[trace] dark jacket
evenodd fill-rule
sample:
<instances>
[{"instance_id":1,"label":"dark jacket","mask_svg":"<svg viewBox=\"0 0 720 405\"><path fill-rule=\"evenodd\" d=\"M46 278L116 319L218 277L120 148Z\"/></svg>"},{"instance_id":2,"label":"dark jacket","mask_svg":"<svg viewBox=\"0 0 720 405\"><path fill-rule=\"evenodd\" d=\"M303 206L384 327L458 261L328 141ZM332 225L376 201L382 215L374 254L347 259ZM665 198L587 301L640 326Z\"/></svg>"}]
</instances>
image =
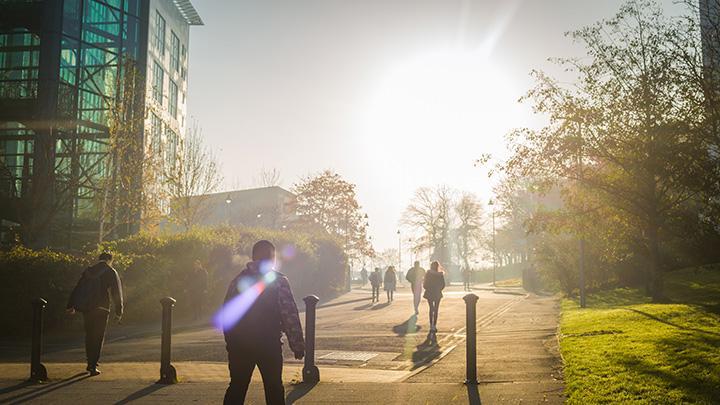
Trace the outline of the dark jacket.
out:
<instances>
[{"instance_id":1,"label":"dark jacket","mask_svg":"<svg viewBox=\"0 0 720 405\"><path fill-rule=\"evenodd\" d=\"M431 271L426 272L423 284L424 290L425 288L424 298L432 300L436 300L443 297L442 291L445 287L445 281L443 272Z\"/></svg>"},{"instance_id":2,"label":"dark jacket","mask_svg":"<svg viewBox=\"0 0 720 405\"><path fill-rule=\"evenodd\" d=\"M228 351L242 350L252 350L260 345L269 344L280 344L281 333L285 331L291 350L296 353L305 351L302 329L297 309L287 277L281 273L273 271L264 274L259 271L257 262L250 262L245 269L230 283L225 300L226 307L235 305L231 301L238 303L238 310L245 312L234 325L223 330Z\"/></svg>"},{"instance_id":3,"label":"dark jacket","mask_svg":"<svg viewBox=\"0 0 720 405\"><path fill-rule=\"evenodd\" d=\"M77 309L78 295L78 287L84 278L91 278L99 277L103 293L98 296L98 300L92 305L95 309L101 309L110 312L110 300L111 296L116 316L122 316L123 312L123 301L122 286L117 271L104 261L96 264L86 269L70 295L67 306L68 309L72 308Z\"/></svg>"}]
</instances>

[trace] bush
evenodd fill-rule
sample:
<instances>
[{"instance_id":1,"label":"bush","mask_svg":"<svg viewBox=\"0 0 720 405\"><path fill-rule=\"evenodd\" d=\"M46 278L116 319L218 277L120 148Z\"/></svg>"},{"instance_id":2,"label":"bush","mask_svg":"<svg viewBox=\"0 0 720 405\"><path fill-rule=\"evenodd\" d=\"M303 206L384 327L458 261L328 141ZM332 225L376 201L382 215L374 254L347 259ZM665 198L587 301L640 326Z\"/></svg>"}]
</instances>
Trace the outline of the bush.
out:
<instances>
[{"instance_id":1,"label":"bush","mask_svg":"<svg viewBox=\"0 0 720 405\"><path fill-rule=\"evenodd\" d=\"M289 277L297 301L308 294L315 294L325 299L335 296L345 287L345 257L339 243L326 236L274 231L264 229L223 227L210 229L196 229L185 233L161 236L141 233L125 239L104 243L88 254L80 256L46 250L36 251L21 247L8 252L0 252L0 273L3 289L0 299L5 308L18 308L18 311L3 311L0 319L4 325L28 325L25 329L3 328L2 334L28 334L31 320L30 299L40 296L48 300L45 325L51 329L67 326L70 322L63 313L69 294L85 268L104 250L113 252L114 266L120 275L124 290L126 323L154 322L160 319L160 298L172 295L177 301L175 311L176 317L183 318L193 313L200 297L193 291L199 280L193 280L193 265L198 260L208 273L208 286L203 307L206 314L218 308L223 300L229 283L244 267L249 258L252 245L259 239L270 239L278 248L279 270ZM28 302L27 307L17 306L21 302Z\"/></svg>"}]
</instances>

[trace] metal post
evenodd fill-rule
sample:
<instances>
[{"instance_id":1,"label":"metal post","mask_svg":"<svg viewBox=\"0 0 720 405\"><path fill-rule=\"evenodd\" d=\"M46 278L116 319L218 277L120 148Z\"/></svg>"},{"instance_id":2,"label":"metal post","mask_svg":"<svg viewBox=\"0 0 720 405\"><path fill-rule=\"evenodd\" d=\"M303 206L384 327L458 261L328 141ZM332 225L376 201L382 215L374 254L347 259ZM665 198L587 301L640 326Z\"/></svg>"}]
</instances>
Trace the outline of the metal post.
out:
<instances>
[{"instance_id":1,"label":"metal post","mask_svg":"<svg viewBox=\"0 0 720 405\"><path fill-rule=\"evenodd\" d=\"M478 384L477 375L477 358L476 347L477 343L476 336L476 304L478 300L478 296L472 293L464 296L463 298L466 304L466 377L465 384L470 384L474 385Z\"/></svg>"},{"instance_id":2,"label":"metal post","mask_svg":"<svg viewBox=\"0 0 720 405\"><path fill-rule=\"evenodd\" d=\"M32 301L33 313L32 335L31 356L31 368L29 381L36 382L46 381L48 379L46 367L41 362L42 345L43 335L43 313L48 301L42 298L37 298Z\"/></svg>"},{"instance_id":3,"label":"metal post","mask_svg":"<svg viewBox=\"0 0 720 405\"><path fill-rule=\"evenodd\" d=\"M161 350L161 355L160 378L157 382L159 384L174 384L178 382L176 370L172 364L171 366L171 347L172 325L172 310L176 301L173 297L166 297L160 300L162 307L162 327Z\"/></svg>"},{"instance_id":4,"label":"metal post","mask_svg":"<svg viewBox=\"0 0 720 405\"><path fill-rule=\"evenodd\" d=\"M306 306L306 320L305 329L306 335L305 339L306 351L304 360L303 375L303 383L316 383L320 381L319 370L315 363L315 334L316 312L316 306L319 300L318 296L310 295L303 299Z\"/></svg>"}]
</instances>

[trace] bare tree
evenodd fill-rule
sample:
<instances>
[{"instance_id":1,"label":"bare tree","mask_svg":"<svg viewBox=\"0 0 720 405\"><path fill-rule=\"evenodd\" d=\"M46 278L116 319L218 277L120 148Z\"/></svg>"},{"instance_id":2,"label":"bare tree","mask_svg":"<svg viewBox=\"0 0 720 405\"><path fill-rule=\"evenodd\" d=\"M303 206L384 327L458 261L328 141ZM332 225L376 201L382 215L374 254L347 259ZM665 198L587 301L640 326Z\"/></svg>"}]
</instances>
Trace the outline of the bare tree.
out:
<instances>
[{"instance_id":1,"label":"bare tree","mask_svg":"<svg viewBox=\"0 0 720 405\"><path fill-rule=\"evenodd\" d=\"M276 168L269 169L263 168L257 176L255 177L254 182L255 185L261 187L268 187L281 186L282 182L280 171Z\"/></svg>"},{"instance_id":2,"label":"bare tree","mask_svg":"<svg viewBox=\"0 0 720 405\"><path fill-rule=\"evenodd\" d=\"M410 228L415 232L421 233L415 243L414 250L430 249L432 253L431 258L445 263L449 257L448 249L450 230L452 223L451 213L453 196L452 190L445 186L440 186L433 189L424 187L417 190L411 202L405 210L401 219L401 224Z\"/></svg>"},{"instance_id":3,"label":"bare tree","mask_svg":"<svg viewBox=\"0 0 720 405\"><path fill-rule=\"evenodd\" d=\"M458 221L457 236L457 244L459 255L466 269L470 268L469 260L476 255L481 245L483 238L484 215L482 206L474 194L464 193L455 205L455 213Z\"/></svg>"},{"instance_id":4,"label":"bare tree","mask_svg":"<svg viewBox=\"0 0 720 405\"><path fill-rule=\"evenodd\" d=\"M174 223L183 226L186 230L197 224L202 217L206 215L208 198L207 194L216 190L222 182L219 165L214 154L204 146L201 132L197 125L194 125L182 143L178 153L176 164L165 172L165 183L170 202L170 220Z\"/></svg>"}]
</instances>

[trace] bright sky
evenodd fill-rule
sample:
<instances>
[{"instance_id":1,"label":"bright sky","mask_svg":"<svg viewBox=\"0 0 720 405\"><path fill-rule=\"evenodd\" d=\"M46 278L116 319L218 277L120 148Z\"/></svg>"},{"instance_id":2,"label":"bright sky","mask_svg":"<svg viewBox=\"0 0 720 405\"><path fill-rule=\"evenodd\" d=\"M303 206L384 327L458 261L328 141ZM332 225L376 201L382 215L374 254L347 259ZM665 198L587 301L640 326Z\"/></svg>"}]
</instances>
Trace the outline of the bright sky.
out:
<instances>
[{"instance_id":1,"label":"bright sky","mask_svg":"<svg viewBox=\"0 0 720 405\"><path fill-rule=\"evenodd\" d=\"M537 124L527 106L518 105L517 100L531 85L529 70L539 68L557 74L557 69L545 61L549 57L578 55L579 48L562 34L615 13L621 0L362 0L302 0L274 1L192 0L207 25L191 29L189 88L189 114L198 120L209 145L215 149L222 164L227 187L253 187L253 178L264 168L280 170L285 188L289 188L302 176L330 168L357 185L358 199L370 218L370 232L377 250L397 247L398 220L416 188L441 184L476 193L486 202L491 188L486 172L472 165L483 152L504 157L504 136L511 128ZM673 0L661 0L671 9Z\"/></svg>"}]
</instances>

